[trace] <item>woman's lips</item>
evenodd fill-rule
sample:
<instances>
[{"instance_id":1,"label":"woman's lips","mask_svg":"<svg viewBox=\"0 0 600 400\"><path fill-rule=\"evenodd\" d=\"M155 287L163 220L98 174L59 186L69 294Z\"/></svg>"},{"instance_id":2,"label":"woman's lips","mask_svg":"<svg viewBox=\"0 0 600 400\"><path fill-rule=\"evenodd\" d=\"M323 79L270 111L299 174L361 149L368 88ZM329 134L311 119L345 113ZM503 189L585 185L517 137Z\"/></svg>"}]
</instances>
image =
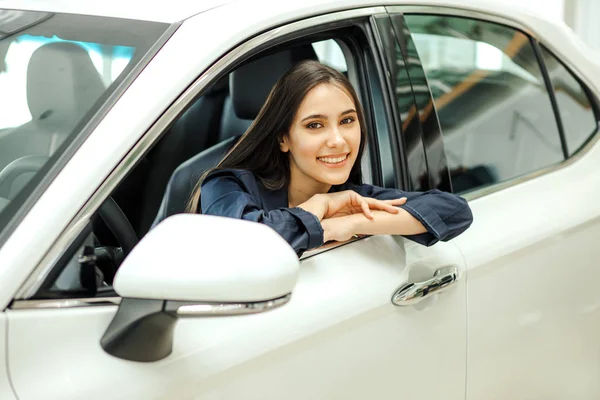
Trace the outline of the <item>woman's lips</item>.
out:
<instances>
[{"instance_id":1,"label":"woman's lips","mask_svg":"<svg viewBox=\"0 0 600 400\"><path fill-rule=\"evenodd\" d=\"M348 153L344 155L339 155L322 157L318 157L317 160L319 163L330 168L338 168L342 167L346 165L348 159L349 153Z\"/></svg>"}]
</instances>

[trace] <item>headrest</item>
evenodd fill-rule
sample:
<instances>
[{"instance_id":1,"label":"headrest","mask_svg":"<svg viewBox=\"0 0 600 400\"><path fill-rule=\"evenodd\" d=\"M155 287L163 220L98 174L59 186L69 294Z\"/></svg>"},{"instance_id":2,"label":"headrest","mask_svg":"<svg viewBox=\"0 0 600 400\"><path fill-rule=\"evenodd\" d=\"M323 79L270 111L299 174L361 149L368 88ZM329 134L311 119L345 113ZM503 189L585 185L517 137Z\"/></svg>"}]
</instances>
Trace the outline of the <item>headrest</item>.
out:
<instances>
[{"instance_id":1,"label":"headrest","mask_svg":"<svg viewBox=\"0 0 600 400\"><path fill-rule=\"evenodd\" d=\"M251 120L255 118L266 100L270 91L276 82L290 69L296 64L301 61L307 59L317 60L316 54L311 45L303 45L287 49L255 60L241 66L230 74L230 91L233 103L234 110L238 118Z\"/></svg>"},{"instance_id":2,"label":"headrest","mask_svg":"<svg viewBox=\"0 0 600 400\"><path fill-rule=\"evenodd\" d=\"M35 50L29 62L27 73L27 101L33 120L51 124L70 125L77 123L104 91L105 87L99 74L92 62L87 51L77 44L68 42L57 42L44 45Z\"/></svg>"}]
</instances>

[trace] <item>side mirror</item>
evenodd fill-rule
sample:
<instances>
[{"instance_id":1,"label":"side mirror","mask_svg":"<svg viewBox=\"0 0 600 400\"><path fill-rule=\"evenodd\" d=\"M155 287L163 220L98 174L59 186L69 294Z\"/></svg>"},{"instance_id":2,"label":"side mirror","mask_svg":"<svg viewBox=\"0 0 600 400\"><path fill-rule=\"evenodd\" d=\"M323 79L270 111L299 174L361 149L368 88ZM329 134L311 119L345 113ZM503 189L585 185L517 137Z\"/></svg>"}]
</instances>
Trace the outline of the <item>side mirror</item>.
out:
<instances>
[{"instance_id":1,"label":"side mirror","mask_svg":"<svg viewBox=\"0 0 600 400\"><path fill-rule=\"evenodd\" d=\"M288 302L297 278L299 263L298 257L288 243L269 227L257 223L229 218L190 214L179 214L166 219L144 237L122 263L114 279L114 289L123 298L116 314L101 341L102 348L113 356L134 361L158 361L172 352L173 332L176 321L181 317L228 316L264 312L278 307Z\"/></svg>"}]
</instances>

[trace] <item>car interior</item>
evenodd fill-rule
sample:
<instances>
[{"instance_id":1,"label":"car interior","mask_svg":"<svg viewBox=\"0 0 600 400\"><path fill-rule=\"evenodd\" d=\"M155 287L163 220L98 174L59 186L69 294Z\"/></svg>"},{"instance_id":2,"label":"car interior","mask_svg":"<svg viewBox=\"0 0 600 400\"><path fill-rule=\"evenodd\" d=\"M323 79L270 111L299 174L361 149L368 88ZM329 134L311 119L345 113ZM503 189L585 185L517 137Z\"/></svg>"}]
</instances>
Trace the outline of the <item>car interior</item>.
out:
<instances>
[{"instance_id":1,"label":"car interior","mask_svg":"<svg viewBox=\"0 0 600 400\"><path fill-rule=\"evenodd\" d=\"M165 24L149 24L142 21L130 21L124 26L121 20L76 15L18 11L6 12L12 22L4 25L0 38L0 82L3 90L0 105L6 112L0 114L0 225L6 223L41 180L44 174L72 142L71 132L81 132L81 127L119 84L162 32L166 29Z\"/></svg>"},{"instance_id":2,"label":"car interior","mask_svg":"<svg viewBox=\"0 0 600 400\"><path fill-rule=\"evenodd\" d=\"M120 184L100 208L87 229L63 256L52 273L48 276L36 298L48 298L99 295L110 295L112 281L122 260L141 238L154 226L169 216L184 212L188 201L200 177L209 169L215 166L248 128L264 103L273 85L287 70L300 61L308 59L321 61L347 74L352 67L349 51L342 40L320 35L315 37L284 44L262 52L243 62L206 89L172 124L161 138ZM88 267L86 254L91 261Z\"/></svg>"},{"instance_id":3,"label":"car interior","mask_svg":"<svg viewBox=\"0 0 600 400\"><path fill-rule=\"evenodd\" d=\"M299 61L307 59L319 60L312 43L301 43L261 54L249 60L217 81L179 117L163 137L112 196L127 215L136 233L141 237L153 226L167 217L184 211L193 189L201 175L215 165L246 130L255 118L276 81L289 69ZM140 193L139 198L132 197L130 193Z\"/></svg>"},{"instance_id":4,"label":"car interior","mask_svg":"<svg viewBox=\"0 0 600 400\"><path fill-rule=\"evenodd\" d=\"M23 187L64 141L83 115L102 94L105 87L88 54L81 46L70 42L56 42L44 45L34 51L29 61L26 80L27 94L27 103L32 120L11 130L10 134L4 135L0 152L0 198L11 201ZM62 72L66 68L73 72L68 75Z\"/></svg>"}]
</instances>

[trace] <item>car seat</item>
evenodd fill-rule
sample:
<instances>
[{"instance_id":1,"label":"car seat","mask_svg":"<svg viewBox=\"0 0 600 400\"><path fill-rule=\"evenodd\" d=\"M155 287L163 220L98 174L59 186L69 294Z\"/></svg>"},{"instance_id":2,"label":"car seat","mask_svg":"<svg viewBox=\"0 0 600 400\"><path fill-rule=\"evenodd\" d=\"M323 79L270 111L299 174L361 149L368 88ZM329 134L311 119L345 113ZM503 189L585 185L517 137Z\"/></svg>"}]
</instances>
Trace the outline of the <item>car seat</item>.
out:
<instances>
[{"instance_id":1,"label":"car seat","mask_svg":"<svg viewBox=\"0 0 600 400\"><path fill-rule=\"evenodd\" d=\"M257 115L264 103L272 87L280 77L297 63L305 59L318 59L311 45L299 45L247 62L232 72L229 77L230 97L226 101L223 114L222 127L219 138L221 142L190 159L179 166L172 175L169 181L158 212L152 226L172 215L185 212L185 208L198 181L203 174L217 164L245 131L251 122Z\"/></svg>"}]
</instances>

